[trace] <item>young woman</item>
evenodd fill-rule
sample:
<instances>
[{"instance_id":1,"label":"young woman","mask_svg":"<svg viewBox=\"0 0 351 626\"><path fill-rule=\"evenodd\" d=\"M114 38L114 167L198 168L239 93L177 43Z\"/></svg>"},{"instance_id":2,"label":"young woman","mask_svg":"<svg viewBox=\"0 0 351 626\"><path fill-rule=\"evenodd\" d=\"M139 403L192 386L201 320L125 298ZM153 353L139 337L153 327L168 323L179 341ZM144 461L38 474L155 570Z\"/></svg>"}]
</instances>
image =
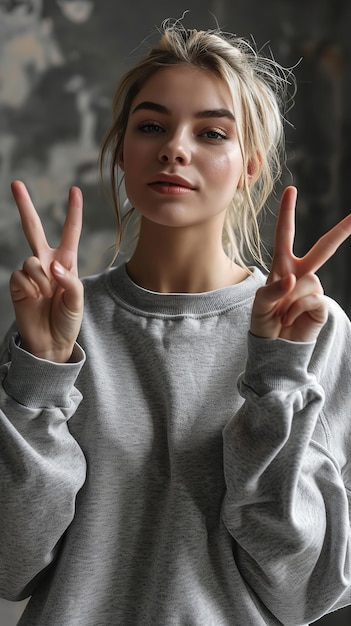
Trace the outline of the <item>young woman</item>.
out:
<instances>
[{"instance_id":1,"label":"young woman","mask_svg":"<svg viewBox=\"0 0 351 626\"><path fill-rule=\"evenodd\" d=\"M72 187L61 242L57 249L51 249L24 184L16 180L11 187L33 255L10 279L18 332L4 345L1 370L0 411L1 444L0 595L12 600L32 596L20 623L24 626L247 626L309 623L351 601L350 520L351 459L350 322L338 305L326 297L315 273L351 233L351 215L326 234L302 259L293 255L296 188L286 188L281 201L272 265L268 278L257 268L246 268L244 250L260 259L257 218L276 177L283 132L278 90L283 83L278 65L259 57L244 41L212 32L190 31L168 23L158 46L122 78L115 100L113 122L102 151L102 160L110 156L114 200L119 216L118 173L123 172L127 197L139 216L139 233L130 260L104 273L84 280L84 290L77 273L77 251L82 219L82 193Z\"/></svg>"}]
</instances>

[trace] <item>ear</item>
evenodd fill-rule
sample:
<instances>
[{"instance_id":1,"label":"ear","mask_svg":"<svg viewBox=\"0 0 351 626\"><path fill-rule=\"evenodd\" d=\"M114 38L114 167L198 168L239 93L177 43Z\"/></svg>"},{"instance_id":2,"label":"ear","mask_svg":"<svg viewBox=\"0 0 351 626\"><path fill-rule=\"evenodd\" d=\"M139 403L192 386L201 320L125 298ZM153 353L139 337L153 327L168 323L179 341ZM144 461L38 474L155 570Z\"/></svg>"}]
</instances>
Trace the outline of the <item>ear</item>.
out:
<instances>
[{"instance_id":1,"label":"ear","mask_svg":"<svg viewBox=\"0 0 351 626\"><path fill-rule=\"evenodd\" d=\"M259 153L256 153L248 162L246 168L246 178L249 187L256 181L258 177L261 170L262 159ZM238 189L241 190L244 188L244 179L245 181L244 170L238 184Z\"/></svg>"},{"instance_id":2,"label":"ear","mask_svg":"<svg viewBox=\"0 0 351 626\"><path fill-rule=\"evenodd\" d=\"M249 161L247 165L247 173L248 181L250 185L256 181L260 173L262 166L262 158L260 153L256 151L256 153Z\"/></svg>"}]
</instances>

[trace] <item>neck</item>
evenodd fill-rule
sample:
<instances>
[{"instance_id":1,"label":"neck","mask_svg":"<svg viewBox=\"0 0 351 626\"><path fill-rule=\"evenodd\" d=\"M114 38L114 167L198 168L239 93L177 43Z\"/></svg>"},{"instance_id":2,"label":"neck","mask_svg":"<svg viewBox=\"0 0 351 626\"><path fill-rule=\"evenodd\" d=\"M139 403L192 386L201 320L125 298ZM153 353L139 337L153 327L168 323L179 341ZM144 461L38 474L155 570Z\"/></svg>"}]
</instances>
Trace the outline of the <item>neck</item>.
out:
<instances>
[{"instance_id":1,"label":"neck","mask_svg":"<svg viewBox=\"0 0 351 626\"><path fill-rule=\"evenodd\" d=\"M213 231L207 238L203 232L199 237L199 225L193 228L170 228L155 224L142 219L139 239L134 253L127 265L128 272L133 281L141 286L152 291L163 293L200 293L226 287L242 281L247 277L248 271L235 264L228 258L223 249L221 239L221 231L215 237Z\"/></svg>"}]
</instances>

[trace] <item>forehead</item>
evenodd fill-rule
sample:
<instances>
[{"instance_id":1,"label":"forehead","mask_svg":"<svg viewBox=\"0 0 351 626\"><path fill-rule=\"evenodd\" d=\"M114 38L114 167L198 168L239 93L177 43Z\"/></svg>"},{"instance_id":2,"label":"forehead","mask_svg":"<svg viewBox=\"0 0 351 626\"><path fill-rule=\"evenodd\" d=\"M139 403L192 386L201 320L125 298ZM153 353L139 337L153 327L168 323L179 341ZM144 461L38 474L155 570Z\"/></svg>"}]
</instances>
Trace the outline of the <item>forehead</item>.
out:
<instances>
[{"instance_id":1,"label":"forehead","mask_svg":"<svg viewBox=\"0 0 351 626\"><path fill-rule=\"evenodd\" d=\"M233 111L233 100L227 84L219 76L209 70L180 64L159 70L146 81L132 102L131 111L142 101L155 101L164 105L172 111L178 107L190 109L195 111L205 109L226 108Z\"/></svg>"}]
</instances>

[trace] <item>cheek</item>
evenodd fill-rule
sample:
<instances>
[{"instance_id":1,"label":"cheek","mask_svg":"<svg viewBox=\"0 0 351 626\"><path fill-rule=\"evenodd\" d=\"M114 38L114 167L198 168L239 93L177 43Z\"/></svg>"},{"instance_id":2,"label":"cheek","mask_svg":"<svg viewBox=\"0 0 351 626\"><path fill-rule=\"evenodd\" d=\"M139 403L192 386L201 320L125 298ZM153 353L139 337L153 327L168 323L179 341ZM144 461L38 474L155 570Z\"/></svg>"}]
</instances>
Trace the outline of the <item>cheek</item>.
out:
<instances>
[{"instance_id":1,"label":"cheek","mask_svg":"<svg viewBox=\"0 0 351 626\"><path fill-rule=\"evenodd\" d=\"M145 161L140 153L137 149L136 151L126 151L124 154L123 168L124 172L124 181L125 187L129 189L135 186L137 187L137 183L141 180L142 175L145 168Z\"/></svg>"},{"instance_id":2,"label":"cheek","mask_svg":"<svg viewBox=\"0 0 351 626\"><path fill-rule=\"evenodd\" d=\"M209 179L219 186L228 185L235 188L242 175L243 171L243 165L241 155L235 151L233 154L226 154L218 156L211 161L208 169Z\"/></svg>"},{"instance_id":3,"label":"cheek","mask_svg":"<svg viewBox=\"0 0 351 626\"><path fill-rule=\"evenodd\" d=\"M133 145L130 141L125 141L123 149L124 164L126 168L129 168L131 164L136 159L133 159L133 155L137 154L139 153L134 150Z\"/></svg>"},{"instance_id":4,"label":"cheek","mask_svg":"<svg viewBox=\"0 0 351 626\"><path fill-rule=\"evenodd\" d=\"M125 146L123 153L124 157L124 164L125 174L135 175L139 172L143 172L149 163L152 158L150 153L150 149L147 145L142 142L135 143L133 142L129 142Z\"/></svg>"}]
</instances>

